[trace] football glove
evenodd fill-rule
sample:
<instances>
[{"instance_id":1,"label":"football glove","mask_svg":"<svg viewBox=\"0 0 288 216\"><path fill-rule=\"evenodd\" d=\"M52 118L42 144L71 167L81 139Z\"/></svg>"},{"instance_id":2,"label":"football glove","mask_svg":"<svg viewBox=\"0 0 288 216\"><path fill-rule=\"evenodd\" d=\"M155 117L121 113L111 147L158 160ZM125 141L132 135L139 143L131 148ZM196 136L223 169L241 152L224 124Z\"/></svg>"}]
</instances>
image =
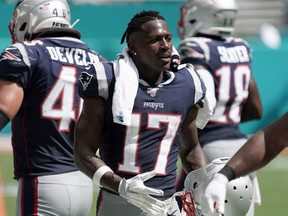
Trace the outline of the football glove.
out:
<instances>
[{"instance_id":1,"label":"football glove","mask_svg":"<svg viewBox=\"0 0 288 216\"><path fill-rule=\"evenodd\" d=\"M227 185L229 181L225 175L218 173L216 173L212 180L210 182L205 190L204 195L201 201L202 201L201 205L202 211L204 215L208 215L212 213L216 212L220 215L224 214L224 204L226 195Z\"/></svg>"},{"instance_id":2,"label":"football glove","mask_svg":"<svg viewBox=\"0 0 288 216\"><path fill-rule=\"evenodd\" d=\"M156 171L150 171L152 172L147 172L136 176L126 180L124 177L119 184L118 191L121 197L125 198L128 202L138 207L143 211L148 213L152 215L163 215L165 207L165 203L149 195L152 195L163 196L164 192L161 190L156 189L144 186L144 182L153 177L156 175Z\"/></svg>"}]
</instances>

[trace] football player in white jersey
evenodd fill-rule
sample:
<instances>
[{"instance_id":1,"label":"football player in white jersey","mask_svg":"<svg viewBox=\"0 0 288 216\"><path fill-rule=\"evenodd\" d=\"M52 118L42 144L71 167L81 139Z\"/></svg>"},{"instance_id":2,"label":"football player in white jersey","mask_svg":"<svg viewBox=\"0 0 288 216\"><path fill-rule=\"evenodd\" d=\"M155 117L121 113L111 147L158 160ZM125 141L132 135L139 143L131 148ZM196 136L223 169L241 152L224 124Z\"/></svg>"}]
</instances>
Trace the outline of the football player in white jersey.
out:
<instances>
[{"instance_id":1,"label":"football player in white jersey","mask_svg":"<svg viewBox=\"0 0 288 216\"><path fill-rule=\"evenodd\" d=\"M247 42L241 38L233 37L232 34L238 9L235 0L188 0L181 6L181 16L178 24L179 36L182 40L179 45L178 50L182 63L192 63L205 81L207 88L207 94L215 95L216 99L216 103L213 115L206 126L203 130L198 130L200 143L209 161L222 157L230 157L247 141L247 136L240 131L239 124L242 122L259 119L262 115L262 104L256 84L252 74L252 51ZM257 179L255 173L250 174L254 190L254 201L260 205L261 202ZM178 191L183 188L183 182L185 178L181 173L176 186ZM254 204L251 207L249 215L254 215Z\"/></svg>"}]
</instances>

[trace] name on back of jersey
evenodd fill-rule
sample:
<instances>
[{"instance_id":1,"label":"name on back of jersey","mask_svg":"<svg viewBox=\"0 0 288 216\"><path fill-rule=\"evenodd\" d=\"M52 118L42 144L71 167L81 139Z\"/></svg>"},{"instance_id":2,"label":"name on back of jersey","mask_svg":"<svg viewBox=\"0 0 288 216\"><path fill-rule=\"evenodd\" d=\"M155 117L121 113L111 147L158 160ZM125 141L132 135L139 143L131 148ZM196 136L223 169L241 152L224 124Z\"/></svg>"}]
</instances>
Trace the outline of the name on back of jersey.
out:
<instances>
[{"instance_id":1,"label":"name on back of jersey","mask_svg":"<svg viewBox=\"0 0 288 216\"><path fill-rule=\"evenodd\" d=\"M218 46L217 49L219 53L220 57L220 61L224 63L245 63L250 61L250 58L249 53L247 49L244 45L240 46L237 46L228 48L223 46Z\"/></svg>"},{"instance_id":2,"label":"name on back of jersey","mask_svg":"<svg viewBox=\"0 0 288 216\"><path fill-rule=\"evenodd\" d=\"M81 66L85 66L99 62L99 57L95 54L91 52L88 52L82 49L78 48L56 47L48 46L46 47L50 55L52 60L59 61L65 63L76 64Z\"/></svg>"}]
</instances>

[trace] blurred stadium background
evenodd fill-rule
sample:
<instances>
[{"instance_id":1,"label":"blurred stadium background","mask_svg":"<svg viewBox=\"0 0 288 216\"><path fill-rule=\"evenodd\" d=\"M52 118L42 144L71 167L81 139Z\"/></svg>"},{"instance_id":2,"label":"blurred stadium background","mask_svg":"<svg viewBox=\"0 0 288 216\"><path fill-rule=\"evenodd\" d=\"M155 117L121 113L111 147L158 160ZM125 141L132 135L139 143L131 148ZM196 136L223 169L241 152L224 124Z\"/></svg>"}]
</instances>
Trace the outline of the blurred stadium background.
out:
<instances>
[{"instance_id":1,"label":"blurred stadium background","mask_svg":"<svg viewBox=\"0 0 288 216\"><path fill-rule=\"evenodd\" d=\"M287 111L288 111L288 64L287 60L288 52L288 0L236 0L239 6L238 16L235 33L236 36L244 37L250 44L253 50L253 73L261 95L264 109L264 114L261 120L243 124L241 125L241 129L244 133L251 134L270 123ZM82 32L82 40L88 43L91 47L110 60L115 59L117 53L121 51L124 46L120 44L120 40L126 28L128 22L135 13L145 9L152 9L160 11L167 21L174 38L173 37L174 46L177 47L179 40L177 36L177 23L180 17L179 8L184 0L69 0L71 7L72 23L78 19L81 19L74 27ZM284 154L280 156L268 166L259 171L259 180L262 192L263 204L256 209L257 216L264 216L269 215L282 216L287 215L287 210L288 198L285 196L288 192L288 188L285 184L288 177L288 158ZM10 145L10 125L7 125L0 133L0 178L2 175L5 203L6 215L14 215L15 210L16 182L13 178L13 164ZM7 27L15 4L18 0L0 0L0 51L10 44L10 35ZM91 211L91 215L95 215L95 206ZM1 214L1 202L0 205L0 216L5 216ZM1 189L0 191L0 203L1 201ZM277 175L277 184L275 180Z\"/></svg>"}]
</instances>

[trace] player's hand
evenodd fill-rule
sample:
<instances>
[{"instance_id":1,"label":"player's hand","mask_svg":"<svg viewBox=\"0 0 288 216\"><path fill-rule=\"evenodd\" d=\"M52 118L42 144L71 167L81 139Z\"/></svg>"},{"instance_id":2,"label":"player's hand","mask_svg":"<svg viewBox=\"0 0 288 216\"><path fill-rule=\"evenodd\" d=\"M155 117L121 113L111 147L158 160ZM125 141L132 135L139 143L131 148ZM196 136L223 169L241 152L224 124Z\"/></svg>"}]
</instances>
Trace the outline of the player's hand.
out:
<instances>
[{"instance_id":1,"label":"player's hand","mask_svg":"<svg viewBox=\"0 0 288 216\"><path fill-rule=\"evenodd\" d=\"M202 207L202 212L204 215L208 215L212 213L216 212L220 215L224 214L224 204L225 200L228 181L227 177L222 174L218 173L216 173L212 180L210 182L205 190L204 195L202 198L201 209Z\"/></svg>"},{"instance_id":2,"label":"player's hand","mask_svg":"<svg viewBox=\"0 0 288 216\"><path fill-rule=\"evenodd\" d=\"M150 171L152 172L147 172L136 176L127 180L124 177L121 181L118 188L118 191L121 197L125 198L127 201L136 206L140 208L141 210L153 215L163 215L165 207L165 203L149 195L152 195L163 196L164 192L161 190L156 189L144 186L144 182L153 177L156 175L156 171Z\"/></svg>"}]
</instances>

